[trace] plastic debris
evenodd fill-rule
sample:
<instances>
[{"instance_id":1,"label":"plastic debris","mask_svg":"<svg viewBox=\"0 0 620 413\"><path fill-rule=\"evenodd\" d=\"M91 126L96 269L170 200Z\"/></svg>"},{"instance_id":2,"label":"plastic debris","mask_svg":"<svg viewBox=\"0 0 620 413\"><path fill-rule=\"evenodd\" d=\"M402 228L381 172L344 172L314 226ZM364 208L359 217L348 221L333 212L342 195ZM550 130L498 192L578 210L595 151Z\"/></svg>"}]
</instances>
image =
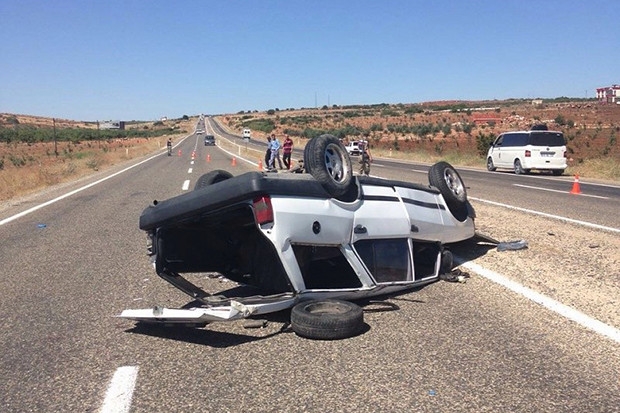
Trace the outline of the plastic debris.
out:
<instances>
[{"instance_id":1,"label":"plastic debris","mask_svg":"<svg viewBox=\"0 0 620 413\"><path fill-rule=\"evenodd\" d=\"M43 223L39 223L37 226L37 227L43 229L41 228L46 228L47 226L47 225Z\"/></svg>"},{"instance_id":2,"label":"plastic debris","mask_svg":"<svg viewBox=\"0 0 620 413\"><path fill-rule=\"evenodd\" d=\"M464 272L459 269L455 269L450 272L451 273L440 274L440 279L445 281L452 282L456 282L465 283L468 278L470 278L470 275L466 272Z\"/></svg>"},{"instance_id":3,"label":"plastic debris","mask_svg":"<svg viewBox=\"0 0 620 413\"><path fill-rule=\"evenodd\" d=\"M501 242L497 244L497 251L519 250L528 248L528 244L527 241L523 240L517 240L515 241Z\"/></svg>"},{"instance_id":4,"label":"plastic debris","mask_svg":"<svg viewBox=\"0 0 620 413\"><path fill-rule=\"evenodd\" d=\"M436 395L436 391L432 389L431 390L430 389L428 393L430 396L434 396Z\"/></svg>"}]
</instances>

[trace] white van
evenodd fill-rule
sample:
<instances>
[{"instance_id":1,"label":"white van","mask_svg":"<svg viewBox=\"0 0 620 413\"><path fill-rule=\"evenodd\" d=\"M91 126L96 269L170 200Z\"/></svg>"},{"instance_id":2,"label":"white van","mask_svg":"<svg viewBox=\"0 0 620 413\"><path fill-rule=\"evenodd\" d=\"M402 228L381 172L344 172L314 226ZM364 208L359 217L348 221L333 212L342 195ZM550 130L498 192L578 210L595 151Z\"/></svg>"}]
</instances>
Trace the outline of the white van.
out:
<instances>
[{"instance_id":1,"label":"white van","mask_svg":"<svg viewBox=\"0 0 620 413\"><path fill-rule=\"evenodd\" d=\"M251 130L247 128L244 128L242 132L242 137L245 139L250 139L251 137Z\"/></svg>"},{"instance_id":2,"label":"white van","mask_svg":"<svg viewBox=\"0 0 620 413\"><path fill-rule=\"evenodd\" d=\"M492 172L499 168L513 169L516 174L528 174L532 169L550 171L557 176L562 175L567 166L566 159L566 142L562 132L543 130L532 130L528 131L517 131L501 133L490 146L487 156L487 169Z\"/></svg>"}]
</instances>

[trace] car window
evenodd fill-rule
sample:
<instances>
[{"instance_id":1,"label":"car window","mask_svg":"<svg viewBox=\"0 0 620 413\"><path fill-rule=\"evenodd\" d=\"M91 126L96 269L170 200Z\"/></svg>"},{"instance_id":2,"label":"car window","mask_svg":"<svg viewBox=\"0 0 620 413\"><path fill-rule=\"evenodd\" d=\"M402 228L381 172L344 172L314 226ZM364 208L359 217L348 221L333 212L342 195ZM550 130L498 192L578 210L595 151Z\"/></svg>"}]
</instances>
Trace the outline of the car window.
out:
<instances>
[{"instance_id":1,"label":"car window","mask_svg":"<svg viewBox=\"0 0 620 413\"><path fill-rule=\"evenodd\" d=\"M565 140L563 134L559 132L531 132L531 144L537 146L565 146Z\"/></svg>"},{"instance_id":2,"label":"car window","mask_svg":"<svg viewBox=\"0 0 620 413\"><path fill-rule=\"evenodd\" d=\"M386 240L363 240L357 241L354 245L355 249L375 280L379 283L406 281L411 280L411 270L409 244L407 239L390 239Z\"/></svg>"},{"instance_id":3,"label":"car window","mask_svg":"<svg viewBox=\"0 0 620 413\"><path fill-rule=\"evenodd\" d=\"M306 289L360 288L362 285L359 278L349 263L343 255L339 247L331 246L322 247L318 246L298 245L293 245L293 250L303 278Z\"/></svg>"}]
</instances>

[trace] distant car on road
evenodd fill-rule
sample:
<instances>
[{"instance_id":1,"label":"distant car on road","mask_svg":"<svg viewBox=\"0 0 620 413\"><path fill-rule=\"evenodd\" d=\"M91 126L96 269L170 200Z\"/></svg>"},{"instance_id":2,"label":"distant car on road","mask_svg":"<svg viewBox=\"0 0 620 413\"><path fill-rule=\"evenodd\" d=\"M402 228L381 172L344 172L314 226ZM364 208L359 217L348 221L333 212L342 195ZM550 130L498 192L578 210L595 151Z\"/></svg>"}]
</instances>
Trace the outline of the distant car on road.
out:
<instances>
[{"instance_id":1,"label":"distant car on road","mask_svg":"<svg viewBox=\"0 0 620 413\"><path fill-rule=\"evenodd\" d=\"M346 150L349 155L358 156L361 154L361 150L360 146L366 143L366 141L360 140L358 141L352 141L345 145Z\"/></svg>"},{"instance_id":2,"label":"distant car on road","mask_svg":"<svg viewBox=\"0 0 620 413\"><path fill-rule=\"evenodd\" d=\"M242 132L242 137L249 140L251 137L251 130L247 128L244 128Z\"/></svg>"},{"instance_id":3,"label":"distant car on road","mask_svg":"<svg viewBox=\"0 0 620 413\"><path fill-rule=\"evenodd\" d=\"M515 174L528 174L532 169L550 171L555 175L560 176L567 167L566 156L566 142L562 132L545 130L540 126L536 126L528 131L513 131L500 134L490 146L487 156L487 167L488 171L494 171L498 168L513 169Z\"/></svg>"},{"instance_id":4,"label":"distant car on road","mask_svg":"<svg viewBox=\"0 0 620 413\"><path fill-rule=\"evenodd\" d=\"M206 135L204 139L204 145L207 146L215 146L216 144L214 135Z\"/></svg>"}]
</instances>

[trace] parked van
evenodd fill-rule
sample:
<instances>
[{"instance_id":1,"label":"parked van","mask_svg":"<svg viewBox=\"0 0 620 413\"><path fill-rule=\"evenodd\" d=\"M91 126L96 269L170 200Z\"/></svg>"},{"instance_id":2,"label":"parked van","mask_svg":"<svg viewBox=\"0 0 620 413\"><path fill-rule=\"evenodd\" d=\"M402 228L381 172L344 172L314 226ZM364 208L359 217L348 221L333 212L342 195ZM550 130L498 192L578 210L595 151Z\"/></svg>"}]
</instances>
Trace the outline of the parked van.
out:
<instances>
[{"instance_id":1,"label":"parked van","mask_svg":"<svg viewBox=\"0 0 620 413\"><path fill-rule=\"evenodd\" d=\"M247 128L244 128L242 132L242 137L245 139L250 139L251 137L251 130Z\"/></svg>"},{"instance_id":2,"label":"parked van","mask_svg":"<svg viewBox=\"0 0 620 413\"><path fill-rule=\"evenodd\" d=\"M544 171L550 171L555 175L562 175L567 166L566 159L566 142L562 132L543 130L532 130L528 131L520 131L506 132L499 135L489 148L487 156L487 169L492 172L499 168L513 169L516 174L527 174L533 169Z\"/></svg>"}]
</instances>

